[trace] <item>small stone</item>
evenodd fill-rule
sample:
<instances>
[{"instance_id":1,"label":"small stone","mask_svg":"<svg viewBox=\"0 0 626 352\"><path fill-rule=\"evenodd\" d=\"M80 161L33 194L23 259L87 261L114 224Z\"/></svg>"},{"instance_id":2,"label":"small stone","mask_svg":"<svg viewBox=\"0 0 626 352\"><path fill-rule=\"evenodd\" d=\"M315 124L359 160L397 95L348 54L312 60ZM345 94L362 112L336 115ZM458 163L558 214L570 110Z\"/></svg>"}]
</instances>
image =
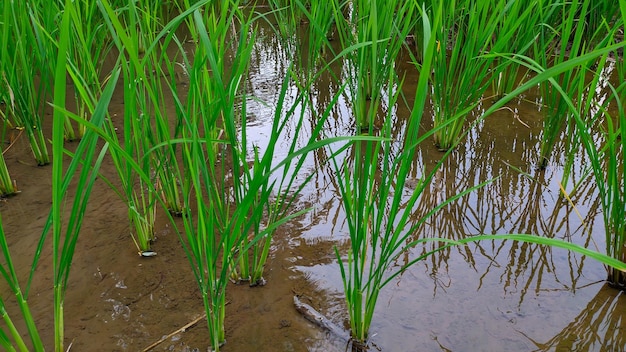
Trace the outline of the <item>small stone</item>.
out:
<instances>
[{"instance_id":1,"label":"small stone","mask_svg":"<svg viewBox=\"0 0 626 352\"><path fill-rule=\"evenodd\" d=\"M281 328L286 328L291 326L291 322L289 320L285 319L281 319L280 322L280 328L283 329Z\"/></svg>"}]
</instances>

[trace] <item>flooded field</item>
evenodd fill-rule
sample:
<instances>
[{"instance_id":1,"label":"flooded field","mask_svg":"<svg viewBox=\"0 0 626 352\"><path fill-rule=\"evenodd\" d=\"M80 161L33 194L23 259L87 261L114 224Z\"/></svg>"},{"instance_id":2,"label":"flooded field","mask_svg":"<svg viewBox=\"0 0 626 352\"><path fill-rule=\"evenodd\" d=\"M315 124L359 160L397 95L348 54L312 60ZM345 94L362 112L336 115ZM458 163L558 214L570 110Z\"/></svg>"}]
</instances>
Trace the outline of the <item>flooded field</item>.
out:
<instances>
[{"instance_id":1,"label":"flooded field","mask_svg":"<svg viewBox=\"0 0 626 352\"><path fill-rule=\"evenodd\" d=\"M482 234L528 234L563 239L603 253L605 246L605 231L600 200L582 144L576 150L568 180L562 181L568 156L567 131L562 130L547 169L539 168L539 154L545 109L539 89L527 91L494 113L470 127L462 142L447 156L414 206L412 224L444 201L484 182L490 182L434 212L407 240L436 239L415 246L397 258L391 268L396 271L425 253L435 252L403 271L381 290L369 335L369 351L618 351L626 349L626 339L622 323L626 316L626 299L620 291L606 286L607 269L596 260L562 249L506 240L481 241L437 250L445 244L437 239L458 240ZM176 216L171 224L166 212L159 207L155 226L154 257L140 257L130 235L127 204L103 180L118 185L115 163L106 157L92 192L72 264L64 307L66 348L75 351L205 351L210 343L202 297L176 229L184 231L183 219ZM346 261L350 238L342 195L337 183L337 167L329 160L340 144L334 143L307 154L295 180L305 184L292 206L294 212L310 207L309 211L279 227L274 235L264 276L268 284L258 287L229 283L226 293L225 344L220 350L231 352L258 351L346 351L348 342L310 322L294 308L294 295L343 329L350 329L340 267L335 248ZM15 267L20 276L27 278L50 209L52 169L33 162L27 138L15 131L15 141L3 155L21 193L1 200L0 214ZM267 149L283 78L289 73L292 48L278 37L272 26L259 25L246 76L246 104L239 101L234 110L246 108L247 148ZM331 114L323 126L322 138L357 135L349 94L334 95L341 89L334 78L350 74L345 66L336 61L311 89L310 101L320 112L328 108ZM45 246L29 294L29 304L46 347L53 347L52 256L49 246ZM380 106L381 115L391 112L395 147L400 147L419 77L406 52L396 59L397 71L404 73L403 99L393 106ZM419 145L402 194L409 198L419 180L435 169L444 155L430 138ZM275 146L274 163L278 163L290 154L294 129L304 146L319 116L304 111L305 127L287 126ZM115 93L108 110L114 116L125 114L124 95ZM495 102L489 89L481 103L469 114L476 119ZM432 128L433 105L427 101L421 128L424 132ZM177 84L183 94L189 83L184 63L180 61ZM292 103L300 89L293 79L286 90L287 105ZM353 159L350 148L335 156L341 163ZM603 78L614 81L614 64L608 64ZM608 94L606 88L595 91L599 102ZM0 288L3 299L10 291L3 281ZM8 306L9 314L19 315L17 307ZM174 111L175 101L167 100L168 111ZM75 148L77 141L67 144L67 149ZM51 108L44 118L51 120Z\"/></svg>"}]
</instances>

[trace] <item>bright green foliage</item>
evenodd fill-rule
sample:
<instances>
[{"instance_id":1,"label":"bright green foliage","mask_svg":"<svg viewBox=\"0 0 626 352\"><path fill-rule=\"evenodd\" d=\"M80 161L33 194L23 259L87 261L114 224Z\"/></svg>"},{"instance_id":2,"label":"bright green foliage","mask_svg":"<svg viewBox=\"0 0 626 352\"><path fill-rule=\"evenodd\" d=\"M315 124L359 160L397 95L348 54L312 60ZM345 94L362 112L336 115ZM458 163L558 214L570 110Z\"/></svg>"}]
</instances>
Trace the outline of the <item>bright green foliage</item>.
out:
<instances>
[{"instance_id":1,"label":"bright green foliage","mask_svg":"<svg viewBox=\"0 0 626 352\"><path fill-rule=\"evenodd\" d=\"M496 38L503 33L509 34L505 39L505 43L499 50L520 55L526 55L537 40L537 34L543 25L543 20L552 11L551 7L546 7L543 1L535 1L531 2L523 1L509 1L502 10L502 14L498 22L494 34ZM493 92L496 98L501 98L515 88L519 80L525 79L521 77L525 72L521 66L508 60L496 58L493 65L497 68L492 79Z\"/></svg>"},{"instance_id":2,"label":"bright green foliage","mask_svg":"<svg viewBox=\"0 0 626 352\"><path fill-rule=\"evenodd\" d=\"M93 101L101 92L101 78L105 58L110 52L112 42L101 12L98 8L96 0L87 0L77 2L66 10L70 11L72 19L70 50L71 65L73 65L80 74L81 84L75 86L74 96L76 100L77 114L87 121L93 112ZM85 131L85 125L79 124L76 132L69 118L66 121L66 139L71 140L82 137ZM78 91L82 85L87 90Z\"/></svg>"},{"instance_id":3,"label":"bright green foliage","mask_svg":"<svg viewBox=\"0 0 626 352\"><path fill-rule=\"evenodd\" d=\"M431 78L432 92L434 139L436 146L443 151L454 148L459 141L466 126L468 117L481 102L484 94L492 81L500 78L500 72L506 73L507 65L493 66L495 57L483 55L490 52L498 53L510 49L509 45L514 39L520 27L536 18L533 4L512 8L514 2L496 1L455 0L449 1L434 2L432 6L443 5L443 17L441 26L434 29L437 45ZM532 36L526 36L524 40L517 45L523 48L528 47L533 39ZM518 11L514 15L509 12Z\"/></svg>"},{"instance_id":4,"label":"bright green foliage","mask_svg":"<svg viewBox=\"0 0 626 352\"><path fill-rule=\"evenodd\" d=\"M560 26L557 30L547 27L543 27L537 41L534 46L534 55L542 66L546 67L563 62L572 56L578 56L594 49L595 43L606 37L606 24L593 29L596 33L588 39L587 33L592 32L583 20L589 14L592 1L588 0L576 0L567 4L552 5L551 8L556 9L553 13ZM559 139L563 128L567 125L566 135L569 136L568 143L571 149L569 155L573 155L577 149L575 126L574 122L569 118L568 107L557 90L548 82L543 82L542 89L544 120L539 159L539 168L544 169L548 166L551 153ZM573 100L582 100L587 91L586 80L586 74L590 70L595 61L590 61L584 66L576 66L554 78ZM599 45L605 45L607 41L601 41ZM556 55L550 55L553 51Z\"/></svg>"},{"instance_id":5,"label":"bright green foliage","mask_svg":"<svg viewBox=\"0 0 626 352\"><path fill-rule=\"evenodd\" d=\"M52 42L48 37L55 26L51 17L51 13L58 13L57 2L38 2L4 1L2 13L0 20L0 31L2 47L0 51L0 91L1 99L5 102L4 123L24 130L29 139L32 151L38 165L45 165L49 163L50 159L43 130L44 101L49 98L52 81L51 76L54 54L51 47Z\"/></svg>"},{"instance_id":6,"label":"bright green foliage","mask_svg":"<svg viewBox=\"0 0 626 352\"><path fill-rule=\"evenodd\" d=\"M388 281L388 270L397 256L411 247L406 241L419 224L410 224L411 213L417 200L433 176L434 171L424 179L419 182L411 196L405 199L402 191L415 154L416 147L426 136L417 136L427 93L428 75L421 75L416 93L415 102L404 137L403 147L398 154L393 155L391 127L392 116L388 115L380 132L380 139L355 143L351 157L342 164L335 163L342 200L346 215L350 237L350 247L346 259L336 248L336 255L341 264L341 270L353 339L360 344L366 343L378 296L380 291ZM429 72L437 42L431 35L431 28L436 28L440 24L441 6L434 17L434 23L432 27L426 14L422 11L424 28L425 44L421 72ZM387 102L390 106L396 103L399 94L389 89Z\"/></svg>"},{"instance_id":7,"label":"bright green foliage","mask_svg":"<svg viewBox=\"0 0 626 352\"><path fill-rule=\"evenodd\" d=\"M52 236L52 251L54 295L54 319L55 323L54 344L56 351L64 351L63 320L63 310L65 293L76 243L91 190L107 148L97 151L97 135L89 132L77 147L75 153L76 157L64 168L62 157L54 158L52 168L52 207L42 233L30 270L30 274L25 289L21 288L13 264L4 232L0 230L0 244L3 254L3 261L7 264L0 269L4 278L15 296L32 345L26 346L4 308L5 300L0 300L0 311L13 339L13 343L5 333L0 334L0 343L6 350L43 351L44 348L27 303L29 290L39 260L50 231ZM64 153L64 123L66 116L70 114L65 108L66 100L66 79L68 71L66 60L69 43L71 19L69 10L63 13L58 36L57 46L59 53L56 61L54 85L54 117L53 132L51 141L53 153L60 156ZM95 126L102 125L118 76L114 74L95 109L92 121ZM70 182L76 182L78 193L67 199ZM68 206L71 210L70 216L63 216L61 209ZM70 8L73 2L67 1L66 8Z\"/></svg>"},{"instance_id":8,"label":"bright green foliage","mask_svg":"<svg viewBox=\"0 0 626 352\"><path fill-rule=\"evenodd\" d=\"M623 104L626 99L626 83L622 82L618 87L611 86L612 100L617 106L616 115L612 116L606 110L602 109L606 126L603 132L604 145L599 148L592 135L596 127L594 123L583 119L581 115L575 114L576 121L582 143L589 156L593 173L600 196L605 227L606 249L606 254L626 264L626 184L624 179L626 174L626 164L624 156L626 149L626 115ZM613 267L608 267L608 280L610 284L623 290L626 286L626 271Z\"/></svg>"},{"instance_id":9,"label":"bright green foliage","mask_svg":"<svg viewBox=\"0 0 626 352\"><path fill-rule=\"evenodd\" d=\"M334 0L326 11L334 11L334 17L337 28L337 34L343 49L354 47L347 55L346 63L348 86L348 94L355 119L356 128L362 131L373 130L383 101L385 92L395 81L395 61L404 45L405 40L411 32L417 11L415 1L360 0L352 1L340 1Z\"/></svg>"},{"instance_id":10,"label":"bright green foliage","mask_svg":"<svg viewBox=\"0 0 626 352\"><path fill-rule=\"evenodd\" d=\"M0 153L0 196L5 196L14 194L18 192L17 187L14 180L12 180L9 174L4 157L4 153ZM4 138L0 139L4 141Z\"/></svg>"},{"instance_id":11,"label":"bright green foliage","mask_svg":"<svg viewBox=\"0 0 626 352\"><path fill-rule=\"evenodd\" d=\"M465 0L431 2L364 0L298 1L272 0L273 14L260 15L237 0L183 0L163 5L160 1L3 1L0 22L3 49L0 53L0 97L4 131L18 125L25 129L40 164L48 163L40 117L47 103L54 109L52 136L52 208L35 253L26 285L21 286L0 221L1 275L12 296L0 298L0 345L6 351L40 351L44 348L28 305L28 292L45 245L52 243L55 350L64 351L64 298L76 244L89 196L105 154L109 151L120 177L122 198L127 202L139 253L149 250L158 204L181 216L184 229L178 233L204 300L211 348L218 350L225 341L226 291L229 280L261 284L274 230L309 210L292 210L310 175L301 178L305 157L314 150L332 145L335 152L327 159L334 163L350 236L348 253L337 250L352 335L357 344L366 343L381 289L411 265L444 248L484 240L515 240L565 248L608 264L610 283L622 289L626 286L624 245L626 117L624 110L626 83L610 87L611 99L605 103L618 105L613 115L605 105L597 106L592 95L601 78L597 71L605 66L608 54L625 46L612 38L626 17L626 0L619 0L622 19L612 17L618 7L616 2L580 0L487 1ZM545 126L543 161L567 120L573 147L579 140L587 151L602 203L607 245L605 255L564 241L528 235L481 235L457 240L421 238L415 234L426 219L446 205L490 181L468 188L415 219L414 212L418 199L427 188L440 163L406 192L407 177L415 171L416 147L433 136L446 157L463 135L467 117L484 100L483 96L492 79L500 99L482 113L478 121L526 91L544 83L544 103L550 105ZM253 21L279 19L277 30L296 57L282 78L267 147L251 146L246 111L246 79L257 36ZM402 97L403 78L397 77L397 61L409 33L415 33L420 52L410 57L420 73L409 120L402 124L393 114ZM339 101L346 96L357 128L368 134L348 137L327 137L324 129ZM442 245L393 270L392 263L410 249L430 240ZM339 88L328 101L316 100L315 88L322 73L330 75ZM120 86L125 101L123 116L109 115L109 101ZM422 116L430 95L434 103L435 128L424 131ZM85 133L73 154L64 150L64 139L72 138L73 124ZM119 54L117 63L104 78L101 63L114 44ZM302 22L308 22L308 46L293 48L294 36ZM11 193L13 184L0 159L0 193ZM287 132L292 141L283 160L274 160L278 145ZM183 23L195 46L191 50L174 35ZM518 85L515 79L520 69L534 72ZM188 82L184 91L176 81L181 67ZM77 112L65 107L68 95L76 98ZM619 60L617 74L623 83L626 70ZM166 106L166 96L174 101L175 117ZM339 38L337 53L328 37ZM72 78L74 92L67 90L66 78ZM68 199L70 184L79 191ZM69 164L62 157L64 152L74 157ZM175 6L181 14L169 13ZM14 303L19 309L5 309Z\"/></svg>"},{"instance_id":12,"label":"bright green foliage","mask_svg":"<svg viewBox=\"0 0 626 352\"><path fill-rule=\"evenodd\" d=\"M124 83L124 114L120 125L115 117L110 117L107 131L113 140L124 148L123 153L115 149L110 151L122 184L120 193L129 207L129 219L134 227L133 239L140 254L152 255L151 244L154 239L154 223L160 194L170 211L176 215L182 212L179 190L179 179L172 169L172 164L175 160L175 150L170 144L171 135L164 97L167 87L160 79L166 68L171 72L172 62L165 58L168 45L173 40L173 30L183 22L184 16L172 21L157 33L158 19L154 17L156 9L148 7L139 8L133 1L119 14L114 11L107 2L103 1L99 3L113 41L124 57L121 61ZM118 127L122 129L122 139L118 141L117 132ZM141 170L136 170L135 165L140 165ZM148 180L142 175L149 175ZM158 194L157 189L163 192Z\"/></svg>"},{"instance_id":13,"label":"bright green foliage","mask_svg":"<svg viewBox=\"0 0 626 352\"><path fill-rule=\"evenodd\" d=\"M241 17L235 3L233 7L208 4L204 14L196 10L193 14L195 32L199 43L190 71L190 99L205 95L215 103L206 105L198 111L191 110L183 113L184 126L182 151L183 155L183 179L184 211L183 216L185 231L184 245L196 279L201 291L207 316L211 348L217 352L225 341L224 321L225 317L226 287L233 267L241 253L236 251L247 235L247 216L255 194L238 194L239 171L242 164L232 164L231 188L227 184L226 157L222 152L219 129L223 128L235 133L236 123L239 119L234 107L235 100L241 92L239 84L249 61L253 40L248 34L248 28L244 25L236 42L228 40L230 21ZM229 75L225 70L224 53L232 46L236 52ZM230 205L233 197L236 203L232 213ZM214 36L208 37L208 29Z\"/></svg>"}]
</instances>

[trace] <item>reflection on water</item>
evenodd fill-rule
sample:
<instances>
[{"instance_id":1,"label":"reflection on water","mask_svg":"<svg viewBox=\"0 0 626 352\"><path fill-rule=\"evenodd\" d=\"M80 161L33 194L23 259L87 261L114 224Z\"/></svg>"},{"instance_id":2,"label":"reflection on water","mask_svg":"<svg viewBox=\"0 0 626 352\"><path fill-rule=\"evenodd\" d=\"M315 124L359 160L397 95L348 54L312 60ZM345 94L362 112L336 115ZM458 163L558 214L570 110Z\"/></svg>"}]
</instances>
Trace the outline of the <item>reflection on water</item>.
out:
<instances>
[{"instance_id":1,"label":"reflection on water","mask_svg":"<svg viewBox=\"0 0 626 352\"><path fill-rule=\"evenodd\" d=\"M602 265L564 250L508 241L485 241L443 250L407 270L382 291L371 331L373 342L384 351L440 351L623 350L626 345L620 326L626 306L625 296L604 286L606 271ZM415 222L444 200L488 180L492 180L489 184L450 204L434 215L414 234L412 239L428 237L457 239L479 234L523 233L565 239L600 251L604 249L604 232L596 189L588 176L582 149L578 153L568 181L562 185L565 142L556 145L552 165L543 171L536 170L542 124L541 100L536 92L529 92L473 128L461 146L445 161L414 210ZM330 150L323 149L309 155L306 170L316 173L302 195L302 201L315 207L302 221L302 231L291 241L297 254L299 247L307 246L306 253L316 253L314 258L296 254L289 265L306 276L313 287L324 295L323 312L341 326L346 318L339 267L333 253L333 246L345 246L348 235L333 168L329 163ZM252 144L262 146L264 131L272 118L272 107L287 67L288 57L272 35L265 33L257 47L250 75L248 106L250 124L257 130ZM330 107L333 117L326 126L328 136L352 134L352 109L342 96L336 105ZM338 84L328 76L322 76L311 93L311 103L317 111L301 111L312 121L320 111L328 108ZM429 139L420 149L411 176L414 180L431 171L442 156ZM400 267L420 255L441 246L436 242L430 242L399 257L396 266ZM343 346L326 337L318 339L311 337L309 351L343 350ZM405 106L394 107L396 131L401 131L409 112ZM415 78L407 77L405 91L407 98L413 95ZM566 198L560 194L561 187L570 193L575 184L578 190ZM486 100L474 114L479 115L491 102ZM339 63L333 70L338 76L344 71ZM411 193L411 181L404 192Z\"/></svg>"},{"instance_id":2,"label":"reflection on water","mask_svg":"<svg viewBox=\"0 0 626 352\"><path fill-rule=\"evenodd\" d=\"M617 293L607 286L603 286L596 295L576 317L556 335L547 341L536 341L529 337L537 347L536 351L556 350L561 351L587 351L619 349L626 345L623 322L626 317L626 313L623 308L623 293Z\"/></svg>"}]
</instances>

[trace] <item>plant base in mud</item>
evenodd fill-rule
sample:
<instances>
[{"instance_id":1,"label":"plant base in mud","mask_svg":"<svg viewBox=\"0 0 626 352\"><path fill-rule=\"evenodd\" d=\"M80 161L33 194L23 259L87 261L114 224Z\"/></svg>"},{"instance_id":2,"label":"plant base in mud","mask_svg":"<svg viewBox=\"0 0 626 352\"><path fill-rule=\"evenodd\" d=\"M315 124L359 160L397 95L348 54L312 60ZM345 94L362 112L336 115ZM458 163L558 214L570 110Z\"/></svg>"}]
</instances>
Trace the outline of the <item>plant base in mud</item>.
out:
<instances>
[{"instance_id":1,"label":"plant base in mud","mask_svg":"<svg viewBox=\"0 0 626 352\"><path fill-rule=\"evenodd\" d=\"M608 269L608 275L607 282L610 287L624 291L626 291L626 272L621 271L617 269L610 267Z\"/></svg>"},{"instance_id":2,"label":"plant base in mud","mask_svg":"<svg viewBox=\"0 0 626 352\"><path fill-rule=\"evenodd\" d=\"M220 342L218 348L213 348L213 346L209 346L207 349L207 352L216 352L226 344L226 340L222 341L224 342Z\"/></svg>"},{"instance_id":3,"label":"plant base in mud","mask_svg":"<svg viewBox=\"0 0 626 352\"><path fill-rule=\"evenodd\" d=\"M267 280L262 277L261 278L251 281L249 285L251 287L255 287L264 286L267 284Z\"/></svg>"}]
</instances>

